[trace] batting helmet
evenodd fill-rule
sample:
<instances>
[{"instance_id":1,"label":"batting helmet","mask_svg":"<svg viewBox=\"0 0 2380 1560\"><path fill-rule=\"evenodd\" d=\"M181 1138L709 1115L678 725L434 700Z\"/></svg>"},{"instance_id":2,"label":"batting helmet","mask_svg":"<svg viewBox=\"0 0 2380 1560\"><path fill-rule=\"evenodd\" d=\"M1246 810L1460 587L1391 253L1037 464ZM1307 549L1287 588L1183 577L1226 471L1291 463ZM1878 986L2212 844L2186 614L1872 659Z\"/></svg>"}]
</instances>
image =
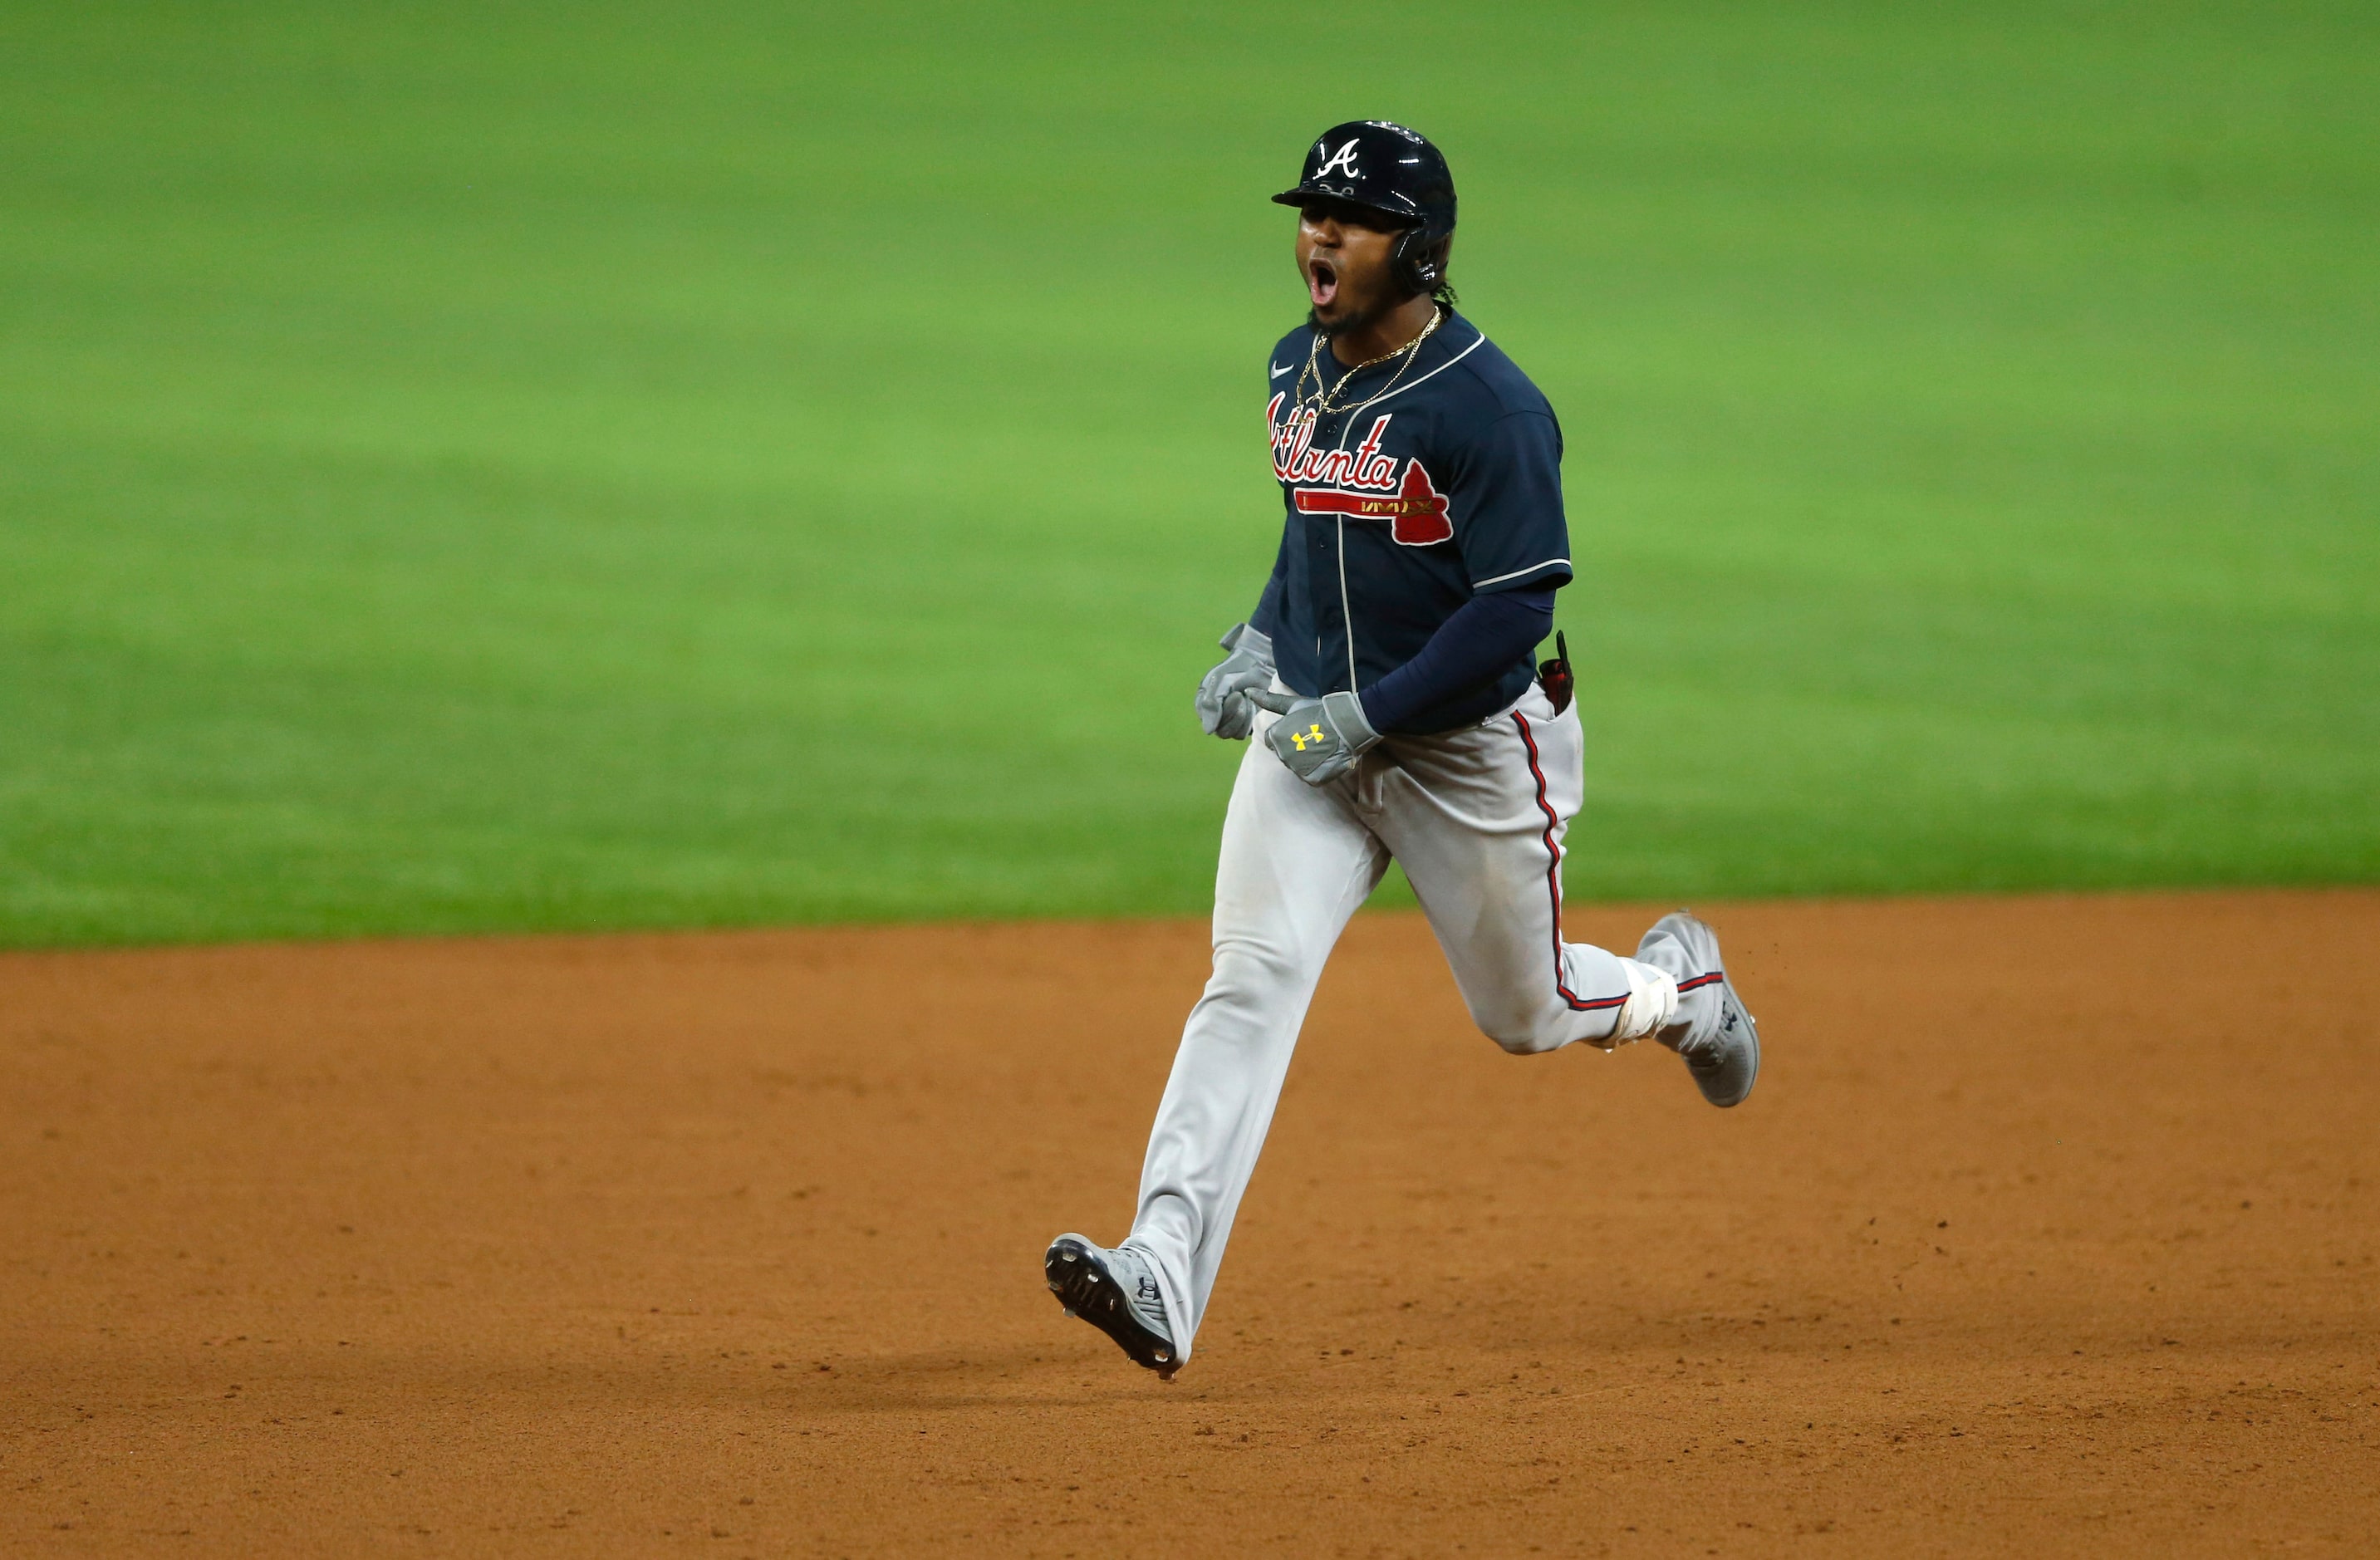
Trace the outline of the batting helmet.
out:
<instances>
[{"instance_id":1,"label":"batting helmet","mask_svg":"<svg viewBox=\"0 0 2380 1560\"><path fill-rule=\"evenodd\" d=\"M1444 281L1447 248L1456 224L1456 195L1445 158L1427 139L1406 127L1385 120L1342 123L1324 133L1306 153L1298 185L1271 198L1275 202L1298 207L1324 200L1345 202L1382 214L1402 228L1391 258L1396 276L1410 293L1430 293Z\"/></svg>"}]
</instances>

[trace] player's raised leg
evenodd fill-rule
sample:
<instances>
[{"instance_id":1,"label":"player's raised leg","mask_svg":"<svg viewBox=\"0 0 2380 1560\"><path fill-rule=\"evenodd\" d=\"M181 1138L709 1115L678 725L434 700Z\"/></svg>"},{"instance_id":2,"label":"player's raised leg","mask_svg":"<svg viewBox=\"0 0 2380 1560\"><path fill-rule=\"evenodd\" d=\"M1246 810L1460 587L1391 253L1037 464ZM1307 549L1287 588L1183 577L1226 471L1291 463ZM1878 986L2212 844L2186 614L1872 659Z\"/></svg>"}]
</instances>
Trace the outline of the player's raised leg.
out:
<instances>
[{"instance_id":1,"label":"player's raised leg","mask_svg":"<svg viewBox=\"0 0 2380 1560\"><path fill-rule=\"evenodd\" d=\"M1675 999L1662 973L1593 945L1563 942L1560 933L1560 860L1567 826L1583 801L1582 734L1574 709L1558 714L1534 688L1514 710L1471 728L1387 744L1393 763L1380 772L1380 834L1404 867L1476 1024L1501 1046L1516 1053L1543 1052L1582 1040L1605 1046L1644 1034Z\"/></svg>"},{"instance_id":2,"label":"player's raised leg","mask_svg":"<svg viewBox=\"0 0 2380 1560\"><path fill-rule=\"evenodd\" d=\"M1217 880L1212 974L1187 1022L1146 1153L1135 1225L1117 1255L1153 1266L1160 1288L1176 1366L1186 1359L1216 1277L1238 1204L1253 1173L1308 1005L1330 950L1386 869L1387 853L1356 816L1344 783L1312 787L1297 780L1260 740L1251 743L1238 771L1224 827ZM1117 1339L1137 1360L1149 1345L1135 1334ZM1053 1288L1073 1270L1052 1267ZM1102 1317L1070 1304L1096 1324Z\"/></svg>"},{"instance_id":3,"label":"player's raised leg","mask_svg":"<svg viewBox=\"0 0 2380 1560\"><path fill-rule=\"evenodd\" d=\"M1476 727L1390 744L1395 765L1380 771L1380 836L1403 864L1475 1020L1485 1033L1511 1052L1541 1052L1583 1040L1606 1046L1651 1036L1682 1052L1711 1102L1732 1106L1748 1094L1757 1065L1757 1036L1723 975L1716 934L1693 917L1665 917L1631 958L1561 938L1561 867L1568 825L1583 802L1583 739L1575 709L1557 713L1541 691L1533 687L1515 707Z\"/></svg>"}]
</instances>

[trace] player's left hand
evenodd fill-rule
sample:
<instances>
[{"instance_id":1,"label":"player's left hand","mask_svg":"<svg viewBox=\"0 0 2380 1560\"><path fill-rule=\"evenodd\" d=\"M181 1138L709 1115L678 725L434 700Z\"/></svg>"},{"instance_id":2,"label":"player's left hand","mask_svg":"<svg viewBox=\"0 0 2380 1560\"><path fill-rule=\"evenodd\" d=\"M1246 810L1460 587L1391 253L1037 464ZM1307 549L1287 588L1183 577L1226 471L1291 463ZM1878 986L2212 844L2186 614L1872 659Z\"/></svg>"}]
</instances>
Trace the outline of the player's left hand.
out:
<instances>
[{"instance_id":1,"label":"player's left hand","mask_svg":"<svg viewBox=\"0 0 2380 1560\"><path fill-rule=\"evenodd\" d=\"M1266 733L1266 741L1293 774L1309 784L1321 785L1353 768L1356 756L1380 742L1382 736L1369 726L1356 694L1340 691L1318 698L1258 689L1247 695L1256 705L1281 717Z\"/></svg>"},{"instance_id":2,"label":"player's left hand","mask_svg":"<svg viewBox=\"0 0 2380 1560\"><path fill-rule=\"evenodd\" d=\"M1206 733L1231 741L1245 740L1252 731L1254 713L1247 697L1252 691L1267 687L1276 674L1270 638L1245 623L1236 625L1221 638L1220 647L1229 652L1227 659L1210 670L1200 683L1193 703Z\"/></svg>"}]
</instances>

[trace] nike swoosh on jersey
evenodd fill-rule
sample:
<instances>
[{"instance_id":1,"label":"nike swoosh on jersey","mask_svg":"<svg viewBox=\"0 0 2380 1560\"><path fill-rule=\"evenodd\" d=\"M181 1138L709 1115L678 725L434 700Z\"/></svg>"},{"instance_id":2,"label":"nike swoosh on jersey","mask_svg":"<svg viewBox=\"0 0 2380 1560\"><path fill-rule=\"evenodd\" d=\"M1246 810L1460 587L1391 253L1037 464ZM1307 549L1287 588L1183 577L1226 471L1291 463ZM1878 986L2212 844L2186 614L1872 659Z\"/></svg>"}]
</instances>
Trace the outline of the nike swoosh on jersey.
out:
<instances>
[{"instance_id":1,"label":"nike swoosh on jersey","mask_svg":"<svg viewBox=\"0 0 2380 1560\"><path fill-rule=\"evenodd\" d=\"M1295 366L1291 366L1271 367L1270 371L1270 377L1276 379L1292 371Z\"/></svg>"}]
</instances>

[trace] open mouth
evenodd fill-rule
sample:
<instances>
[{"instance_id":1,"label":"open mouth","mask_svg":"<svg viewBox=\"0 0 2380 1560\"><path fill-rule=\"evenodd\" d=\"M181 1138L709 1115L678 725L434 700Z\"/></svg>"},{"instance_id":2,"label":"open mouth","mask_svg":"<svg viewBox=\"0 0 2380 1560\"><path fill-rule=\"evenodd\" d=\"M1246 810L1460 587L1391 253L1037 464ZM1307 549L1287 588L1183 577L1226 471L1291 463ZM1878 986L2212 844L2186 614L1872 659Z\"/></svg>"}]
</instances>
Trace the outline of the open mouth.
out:
<instances>
[{"instance_id":1,"label":"open mouth","mask_svg":"<svg viewBox=\"0 0 2380 1560\"><path fill-rule=\"evenodd\" d=\"M1318 308L1327 308L1335 297L1340 279L1334 266L1328 260L1315 259L1309 262L1309 289L1313 306Z\"/></svg>"}]
</instances>

